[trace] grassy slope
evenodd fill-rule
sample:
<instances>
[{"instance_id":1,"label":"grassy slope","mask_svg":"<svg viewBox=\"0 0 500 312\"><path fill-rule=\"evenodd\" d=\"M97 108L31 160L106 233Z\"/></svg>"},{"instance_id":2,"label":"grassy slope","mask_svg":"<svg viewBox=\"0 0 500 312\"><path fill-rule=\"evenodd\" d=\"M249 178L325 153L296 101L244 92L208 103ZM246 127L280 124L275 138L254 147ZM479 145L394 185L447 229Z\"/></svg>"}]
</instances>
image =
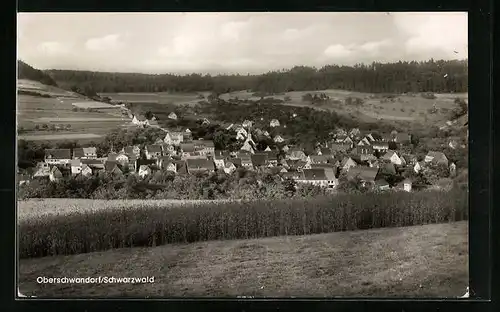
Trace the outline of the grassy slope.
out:
<instances>
[{"instance_id":1,"label":"grassy slope","mask_svg":"<svg viewBox=\"0 0 500 312\"><path fill-rule=\"evenodd\" d=\"M463 294L468 283L468 238L466 221L458 223L303 236L229 241L217 241L146 248L120 249L107 252L20 260L20 291L26 295L71 297L86 296L114 297L119 296L232 296L282 297L295 296L358 296L455 297ZM37 276L56 277L95 277L99 276L132 277L155 276L155 284L76 284L42 285L35 282Z\"/></svg>"}]
</instances>

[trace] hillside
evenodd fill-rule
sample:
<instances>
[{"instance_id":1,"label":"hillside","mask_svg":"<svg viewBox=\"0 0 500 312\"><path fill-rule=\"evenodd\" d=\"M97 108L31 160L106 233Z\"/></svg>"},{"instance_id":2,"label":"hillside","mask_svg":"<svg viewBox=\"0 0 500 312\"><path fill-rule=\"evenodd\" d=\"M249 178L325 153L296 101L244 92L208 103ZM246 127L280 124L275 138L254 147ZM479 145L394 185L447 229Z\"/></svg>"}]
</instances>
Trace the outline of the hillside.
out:
<instances>
[{"instance_id":1,"label":"hillside","mask_svg":"<svg viewBox=\"0 0 500 312\"><path fill-rule=\"evenodd\" d=\"M264 93L277 93L295 91L304 91L334 89L373 93L394 93L417 92L454 93L467 92L468 80L468 69L467 60L442 61L430 60L426 62L373 63L368 65L344 66L328 65L319 69L305 66L296 66L291 69L267 73L259 75L221 75L215 76L195 74L181 76L169 74L156 75L152 74L98 72L67 70L45 70L60 85L70 89L76 87L83 89L90 85L98 93L137 92L192 92L209 91L221 94L234 91L247 90Z\"/></svg>"},{"instance_id":2,"label":"hillside","mask_svg":"<svg viewBox=\"0 0 500 312\"><path fill-rule=\"evenodd\" d=\"M291 296L328 297L338 296L393 297L457 297L463 294L468 283L468 247L467 222L454 223L326 234L255 239L165 245L160 247L119 249L105 252L21 260L19 270L20 291L24 294L42 297L97 297L224 296L287 297ZM96 277L100 276L129 277L154 277L154 284L36 284L36 278L40 276L53 277Z\"/></svg>"},{"instance_id":3,"label":"hillside","mask_svg":"<svg viewBox=\"0 0 500 312\"><path fill-rule=\"evenodd\" d=\"M53 86L57 86L57 83L46 73L40 70L34 68L20 60L18 60L18 79L23 79L35 81L39 82L46 85Z\"/></svg>"}]
</instances>

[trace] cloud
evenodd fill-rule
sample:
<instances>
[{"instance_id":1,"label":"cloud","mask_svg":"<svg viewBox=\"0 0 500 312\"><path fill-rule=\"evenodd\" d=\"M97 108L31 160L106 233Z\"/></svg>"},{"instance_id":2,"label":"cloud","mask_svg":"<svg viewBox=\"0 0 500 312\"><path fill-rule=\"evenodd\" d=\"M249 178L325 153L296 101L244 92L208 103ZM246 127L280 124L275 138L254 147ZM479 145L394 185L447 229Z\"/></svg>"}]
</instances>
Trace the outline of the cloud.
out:
<instances>
[{"instance_id":1,"label":"cloud","mask_svg":"<svg viewBox=\"0 0 500 312\"><path fill-rule=\"evenodd\" d=\"M232 21L224 23L221 27L220 32L220 34L223 39L231 41L238 41L240 38L241 33L242 33L247 25L247 22L243 21Z\"/></svg>"},{"instance_id":2,"label":"cloud","mask_svg":"<svg viewBox=\"0 0 500 312\"><path fill-rule=\"evenodd\" d=\"M119 49L123 46L123 42L121 40L121 35L119 34L111 34L103 37L95 38L88 39L85 44L86 49L93 51L104 51L115 50Z\"/></svg>"},{"instance_id":3,"label":"cloud","mask_svg":"<svg viewBox=\"0 0 500 312\"><path fill-rule=\"evenodd\" d=\"M334 44L327 47L324 52L325 55L330 58L342 58L349 57L352 53L350 49L343 45L339 44Z\"/></svg>"},{"instance_id":4,"label":"cloud","mask_svg":"<svg viewBox=\"0 0 500 312\"><path fill-rule=\"evenodd\" d=\"M359 48L365 52L374 53L380 52L380 50L386 47L390 47L392 45L392 41L389 39L384 39L386 40L377 41L373 41L367 42L360 46Z\"/></svg>"},{"instance_id":5,"label":"cloud","mask_svg":"<svg viewBox=\"0 0 500 312\"><path fill-rule=\"evenodd\" d=\"M404 45L407 52L411 54L418 54L422 55L436 53L441 57L457 57L454 51L458 51L461 57L467 57L468 49L468 17L466 13L405 13L395 16L395 25L404 33L409 36Z\"/></svg>"},{"instance_id":6,"label":"cloud","mask_svg":"<svg viewBox=\"0 0 500 312\"><path fill-rule=\"evenodd\" d=\"M69 45L54 41L49 41L47 42L43 42L38 45L37 48L38 51L46 55L53 56L67 54L71 51Z\"/></svg>"}]
</instances>

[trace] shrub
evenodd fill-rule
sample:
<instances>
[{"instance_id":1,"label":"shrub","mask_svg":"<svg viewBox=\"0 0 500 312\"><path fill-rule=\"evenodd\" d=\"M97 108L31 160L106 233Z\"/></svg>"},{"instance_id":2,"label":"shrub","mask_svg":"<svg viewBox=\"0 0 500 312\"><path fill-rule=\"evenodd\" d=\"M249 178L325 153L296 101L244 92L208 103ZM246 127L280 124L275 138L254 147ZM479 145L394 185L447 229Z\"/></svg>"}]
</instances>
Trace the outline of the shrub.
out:
<instances>
[{"instance_id":1,"label":"shrub","mask_svg":"<svg viewBox=\"0 0 500 312\"><path fill-rule=\"evenodd\" d=\"M171 243L185 243L212 240L257 238L284 235L299 235L374 228L404 226L464 220L468 219L468 193L454 189L448 192L434 191L414 193L399 192L395 193L342 195L332 197L320 196L307 199L297 199L214 203L201 205L186 204L182 206L163 207L140 205L134 208L102 210L93 213L75 212L69 215L48 216L19 222L19 253L21 258L39 257L55 255L84 253L126 247L155 246Z\"/></svg>"}]
</instances>

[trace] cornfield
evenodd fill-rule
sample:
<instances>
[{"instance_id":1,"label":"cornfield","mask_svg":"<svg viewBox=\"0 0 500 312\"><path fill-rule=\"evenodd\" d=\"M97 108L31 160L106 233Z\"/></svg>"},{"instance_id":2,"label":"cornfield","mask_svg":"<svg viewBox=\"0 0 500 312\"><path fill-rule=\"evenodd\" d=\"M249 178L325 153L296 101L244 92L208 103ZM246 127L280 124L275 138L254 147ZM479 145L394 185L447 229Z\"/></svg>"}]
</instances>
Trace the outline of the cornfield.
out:
<instances>
[{"instance_id":1,"label":"cornfield","mask_svg":"<svg viewBox=\"0 0 500 312\"><path fill-rule=\"evenodd\" d=\"M59 215L44 215L34 218L26 218L18 221L19 239L19 253L21 258L27 258L84 253L107 250L117 248L155 246L172 243L186 243L211 240L244 239L286 235L298 235L357 230L373 228L406 226L466 220L468 216L468 193L457 190L452 190L447 192L433 191L414 193L404 193L345 195L310 199L227 202L200 205L186 204L171 206L168 210L160 206L139 205L125 209L95 210L75 211Z\"/></svg>"}]
</instances>

